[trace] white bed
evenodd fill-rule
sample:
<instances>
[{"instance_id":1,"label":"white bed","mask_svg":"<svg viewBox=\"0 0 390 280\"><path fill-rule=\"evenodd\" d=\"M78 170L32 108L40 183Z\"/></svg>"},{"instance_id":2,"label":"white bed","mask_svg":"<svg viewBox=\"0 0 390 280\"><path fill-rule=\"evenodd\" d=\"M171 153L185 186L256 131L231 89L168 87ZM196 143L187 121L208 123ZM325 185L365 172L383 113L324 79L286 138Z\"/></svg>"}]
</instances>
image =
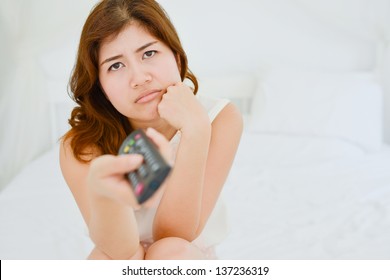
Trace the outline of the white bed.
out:
<instances>
[{"instance_id":1,"label":"white bed","mask_svg":"<svg viewBox=\"0 0 390 280\"><path fill-rule=\"evenodd\" d=\"M238 153L223 192L230 219L230 233L217 250L220 259L390 259L390 146L384 144L384 137L389 144L389 117L390 31L389 26L390 2L386 0L339 1L309 0L242 1L238 3L220 0L206 1L160 0L177 27L189 57L190 65L200 82L200 94L229 98L237 104L245 115L245 127ZM30 6L14 1L3 4L7 17L0 13L6 25L0 25L6 48L2 53L10 77L1 75L0 132L0 259L84 259L92 248L83 219L59 171L57 137L67 129L66 119L72 106L67 100L66 86L74 61L79 31L94 0L87 1L82 5L77 0L55 2L47 0ZM24 9L20 19L8 16L13 5ZM15 50L16 61L12 60L11 50ZM47 6L52 11L47 19ZM25 34L15 32L20 28Z\"/></svg>"},{"instance_id":2,"label":"white bed","mask_svg":"<svg viewBox=\"0 0 390 280\"><path fill-rule=\"evenodd\" d=\"M237 157L223 194L228 206L231 227L229 236L218 248L218 256L223 259L390 259L390 253L390 148L386 147L381 152L365 153L357 150L349 155L342 157L318 157L312 155L310 150L321 149L324 156L327 151L332 152L332 146L326 148L328 140L244 132ZM58 164L58 147L56 146L23 170L0 195L0 259L84 259L92 245L87 235L87 231L71 194L61 176ZM330 144L345 145L345 143L333 143L329 140Z\"/></svg>"},{"instance_id":3,"label":"white bed","mask_svg":"<svg viewBox=\"0 0 390 280\"><path fill-rule=\"evenodd\" d=\"M268 135L245 132L238 155L224 194L229 204L232 227L230 236L219 248L220 257L243 259L390 259L390 179L390 150L388 146L378 153L364 153L357 150L349 155L326 158L326 153L330 154L346 144L326 139L311 139L297 136L289 137L277 135ZM320 152L316 157L314 150Z\"/></svg>"},{"instance_id":4,"label":"white bed","mask_svg":"<svg viewBox=\"0 0 390 280\"><path fill-rule=\"evenodd\" d=\"M390 148L381 142L381 92L369 73L355 73L346 75L300 71L283 68L271 71L256 88L248 86L255 79L250 76L240 76L204 81L203 95L214 86L220 87L222 83L233 90L235 86L247 85L249 91L255 88L251 102L252 113L246 119L244 132L237 156L223 192L228 208L230 223L230 234L217 249L220 259L389 259L390 255ZM84 259L92 246L79 211L61 175L58 163L58 143L49 151L28 165L0 194L0 259ZM316 89L316 98L310 98ZM276 82L281 78L285 83ZM266 103L259 107L261 100Z\"/></svg>"}]
</instances>

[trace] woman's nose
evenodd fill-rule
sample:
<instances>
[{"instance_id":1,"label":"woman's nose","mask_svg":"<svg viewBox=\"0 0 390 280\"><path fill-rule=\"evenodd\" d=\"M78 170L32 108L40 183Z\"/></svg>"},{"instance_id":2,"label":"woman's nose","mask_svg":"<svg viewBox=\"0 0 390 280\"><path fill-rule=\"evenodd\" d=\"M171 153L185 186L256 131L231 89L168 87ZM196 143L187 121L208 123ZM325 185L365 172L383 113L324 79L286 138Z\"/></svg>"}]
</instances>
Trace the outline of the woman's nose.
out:
<instances>
[{"instance_id":1,"label":"woman's nose","mask_svg":"<svg viewBox=\"0 0 390 280\"><path fill-rule=\"evenodd\" d=\"M140 65L138 66L133 66L131 77L131 87L133 88L137 88L143 85L148 83L152 80L152 76L151 75L144 66Z\"/></svg>"}]
</instances>

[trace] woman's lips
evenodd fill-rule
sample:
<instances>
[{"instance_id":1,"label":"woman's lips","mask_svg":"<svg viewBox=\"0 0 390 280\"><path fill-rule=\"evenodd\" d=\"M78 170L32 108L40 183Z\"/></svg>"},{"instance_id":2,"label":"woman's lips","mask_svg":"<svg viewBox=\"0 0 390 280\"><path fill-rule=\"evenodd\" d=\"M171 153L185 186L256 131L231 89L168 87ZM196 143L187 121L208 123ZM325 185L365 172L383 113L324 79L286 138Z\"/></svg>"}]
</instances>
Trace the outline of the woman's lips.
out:
<instances>
[{"instance_id":1,"label":"woman's lips","mask_svg":"<svg viewBox=\"0 0 390 280\"><path fill-rule=\"evenodd\" d=\"M162 92L159 90L153 90L151 91L150 91L141 95L140 97L136 99L135 103L141 104L146 103L156 98Z\"/></svg>"}]
</instances>

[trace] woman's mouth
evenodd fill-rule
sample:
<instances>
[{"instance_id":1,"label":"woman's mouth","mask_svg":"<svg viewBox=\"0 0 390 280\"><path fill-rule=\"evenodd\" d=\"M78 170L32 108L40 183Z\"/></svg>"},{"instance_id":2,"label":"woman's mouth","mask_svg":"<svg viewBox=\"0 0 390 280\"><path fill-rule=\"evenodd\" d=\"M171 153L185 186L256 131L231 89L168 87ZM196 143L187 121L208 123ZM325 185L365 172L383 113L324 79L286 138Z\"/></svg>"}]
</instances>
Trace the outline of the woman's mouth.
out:
<instances>
[{"instance_id":1,"label":"woman's mouth","mask_svg":"<svg viewBox=\"0 0 390 280\"><path fill-rule=\"evenodd\" d=\"M158 96L160 95L161 91L162 90L151 90L142 94L136 99L135 103L140 104L146 103L153 100Z\"/></svg>"}]
</instances>

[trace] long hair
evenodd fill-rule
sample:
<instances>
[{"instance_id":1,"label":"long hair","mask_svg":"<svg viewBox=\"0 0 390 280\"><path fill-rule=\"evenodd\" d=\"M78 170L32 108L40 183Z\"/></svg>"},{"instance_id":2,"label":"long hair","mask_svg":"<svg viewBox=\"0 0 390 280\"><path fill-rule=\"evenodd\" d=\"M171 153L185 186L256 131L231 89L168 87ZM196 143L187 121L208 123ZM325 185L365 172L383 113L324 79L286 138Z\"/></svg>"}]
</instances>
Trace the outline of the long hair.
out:
<instances>
[{"instance_id":1,"label":"long hair","mask_svg":"<svg viewBox=\"0 0 390 280\"><path fill-rule=\"evenodd\" d=\"M88 16L82 31L75 65L73 69L69 84L72 99L77 103L71 114L69 121L71 128L63 137L64 141L69 140L75 158L82 162L89 162L97 152L103 154L116 154L123 140L133 130L127 118L116 110L106 97L100 85L98 74L99 50L103 41L110 36L117 36L130 22L136 22L145 28L153 36L167 45L178 59L179 70L182 81L189 79L194 85L194 95L198 89L198 83L196 78L188 68L188 61L177 33L166 13L160 5L153 0L103 0L96 5Z\"/></svg>"}]
</instances>

